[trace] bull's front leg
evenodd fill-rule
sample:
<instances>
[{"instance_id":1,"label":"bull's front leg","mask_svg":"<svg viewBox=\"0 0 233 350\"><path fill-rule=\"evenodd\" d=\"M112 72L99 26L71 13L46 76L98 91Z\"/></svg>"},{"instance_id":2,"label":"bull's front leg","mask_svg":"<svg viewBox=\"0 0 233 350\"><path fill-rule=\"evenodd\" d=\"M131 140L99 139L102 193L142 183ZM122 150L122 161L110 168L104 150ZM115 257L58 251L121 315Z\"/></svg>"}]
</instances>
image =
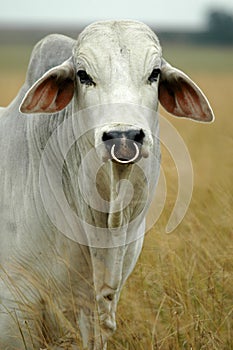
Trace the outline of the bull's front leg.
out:
<instances>
[{"instance_id":1,"label":"bull's front leg","mask_svg":"<svg viewBox=\"0 0 233 350\"><path fill-rule=\"evenodd\" d=\"M123 244L120 246L112 245L112 247L104 248L95 248L90 244L89 248L92 267L93 279L93 291L92 302L88 303L93 307L81 308L79 320L80 328L83 340L84 348L90 350L102 350L107 348L107 341L113 334L116 329L116 318L115 318L117 306L121 290L123 285L135 266L137 260L141 250L143 242L143 233L142 235L138 235L140 238L128 244Z\"/></svg>"},{"instance_id":2,"label":"bull's front leg","mask_svg":"<svg viewBox=\"0 0 233 350\"><path fill-rule=\"evenodd\" d=\"M89 292L90 300L85 302L85 306L80 308L79 321L79 326L83 341L84 349L93 350L103 350L107 349L107 341L116 329L116 325L115 314L122 284L122 271L124 263L124 255L126 248L124 247L118 247L116 248L90 248L93 271L93 296L89 287Z\"/></svg>"},{"instance_id":3,"label":"bull's front leg","mask_svg":"<svg viewBox=\"0 0 233 350\"><path fill-rule=\"evenodd\" d=\"M112 336L116 329L116 311L119 298L122 287L125 281L131 272L135 264L129 256L132 252L129 253L130 245L111 248L90 248L93 268L94 292L94 310L81 313L81 322L80 327L84 343L84 348L91 350L103 350L107 349L107 341ZM137 243L133 243L130 249L135 250ZM141 242L139 243L140 248L141 250Z\"/></svg>"},{"instance_id":4,"label":"bull's front leg","mask_svg":"<svg viewBox=\"0 0 233 350\"><path fill-rule=\"evenodd\" d=\"M103 285L103 289L102 287L101 290L96 290L96 287L93 287L93 297L89 298L89 301L86 300L80 308L79 317L78 321L83 343L83 348L89 350L107 350L107 341L113 334L116 329L116 323L115 316L117 304L119 298L120 290L118 289L113 289ZM103 271L102 267L100 271ZM100 264L97 265L100 267Z\"/></svg>"},{"instance_id":5,"label":"bull's front leg","mask_svg":"<svg viewBox=\"0 0 233 350\"><path fill-rule=\"evenodd\" d=\"M101 313L97 304L95 311L89 309L89 310L85 308L80 310L79 319L79 328L82 336L83 348L86 350L107 350L107 341L109 337L114 333L115 326L113 330L110 325L103 324L101 321Z\"/></svg>"}]
</instances>

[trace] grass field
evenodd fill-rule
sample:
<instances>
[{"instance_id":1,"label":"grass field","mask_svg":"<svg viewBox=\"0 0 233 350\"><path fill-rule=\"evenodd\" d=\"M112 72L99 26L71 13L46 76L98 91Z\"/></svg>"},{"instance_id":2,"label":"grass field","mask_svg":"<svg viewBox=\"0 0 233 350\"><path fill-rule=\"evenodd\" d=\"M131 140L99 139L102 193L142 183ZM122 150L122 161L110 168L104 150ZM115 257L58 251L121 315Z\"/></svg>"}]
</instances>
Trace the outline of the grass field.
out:
<instances>
[{"instance_id":1,"label":"grass field","mask_svg":"<svg viewBox=\"0 0 233 350\"><path fill-rule=\"evenodd\" d=\"M167 152L163 148L163 166L168 184L166 205L160 218L154 227L147 233L143 250L135 270L125 285L118 308L117 318L118 328L109 345L109 350L132 349L140 350L149 349L173 350L184 349L229 350L233 349L233 220L232 216L233 200L233 184L232 180L233 158L232 152L233 146L233 120L232 116L233 108L233 49L177 47L164 48L165 57L171 63L182 69L194 79L207 95L215 113L216 121L210 125L199 124L189 121L168 117L180 133L188 147L192 159L194 171L194 187L192 201L185 217L177 229L170 234L165 234L165 227L175 201L177 189L177 180L175 167ZM30 51L30 47L0 47L0 105L7 105L16 94L24 79Z\"/></svg>"}]
</instances>

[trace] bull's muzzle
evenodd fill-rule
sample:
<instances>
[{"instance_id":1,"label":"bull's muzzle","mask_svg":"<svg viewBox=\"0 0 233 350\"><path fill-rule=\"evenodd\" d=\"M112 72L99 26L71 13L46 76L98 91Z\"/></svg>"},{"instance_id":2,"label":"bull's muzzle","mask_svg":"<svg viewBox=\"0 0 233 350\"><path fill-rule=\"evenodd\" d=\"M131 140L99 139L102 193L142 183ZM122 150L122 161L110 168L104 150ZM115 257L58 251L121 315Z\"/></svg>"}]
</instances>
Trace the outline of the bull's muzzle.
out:
<instances>
[{"instance_id":1,"label":"bull's muzzle","mask_svg":"<svg viewBox=\"0 0 233 350\"><path fill-rule=\"evenodd\" d=\"M108 152L110 159L116 162L123 164L136 163L141 157L141 149L143 144L143 140L145 135L142 129L140 130L131 130L122 132L118 131L106 132L103 133L102 139Z\"/></svg>"}]
</instances>

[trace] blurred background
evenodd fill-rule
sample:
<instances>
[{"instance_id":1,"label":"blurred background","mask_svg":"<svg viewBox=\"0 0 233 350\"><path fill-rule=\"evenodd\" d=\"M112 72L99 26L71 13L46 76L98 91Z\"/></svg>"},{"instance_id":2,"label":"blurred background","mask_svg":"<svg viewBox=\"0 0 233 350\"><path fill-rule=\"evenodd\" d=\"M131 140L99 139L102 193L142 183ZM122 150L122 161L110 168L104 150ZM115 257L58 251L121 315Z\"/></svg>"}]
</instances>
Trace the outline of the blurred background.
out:
<instances>
[{"instance_id":1,"label":"blurred background","mask_svg":"<svg viewBox=\"0 0 233 350\"><path fill-rule=\"evenodd\" d=\"M36 42L48 33L61 33L76 38L81 30L88 24L96 20L117 19L135 19L145 22L156 32L162 44L164 57L173 65L184 71L197 83L207 96L215 113L216 121L210 125L206 125L168 116L161 108L161 113L176 127L188 147L193 164L194 174L194 187L192 201L185 217L177 229L170 235L165 235L165 228L175 202L177 191L177 179L176 166L165 148L162 149L162 164L167 180L167 198L164 210L156 225L147 233L144 248L137 267L125 286L119 305L117 318L118 329L110 343L109 349L155 349L170 350L187 349L228 350L233 349L233 222L232 214L233 204L233 133L233 0L200 0L190 1L184 0L168 1L145 0L140 2L120 0L113 2L105 0L92 0L46 1L17 0L2 2L0 16L0 106L7 106L16 95L24 80L31 51Z\"/></svg>"},{"instance_id":2,"label":"blurred background","mask_svg":"<svg viewBox=\"0 0 233 350\"><path fill-rule=\"evenodd\" d=\"M0 95L0 105L5 105L10 102L17 92L23 81L27 67L31 50L37 41L49 33L61 33L76 38L81 30L87 25L96 20L117 19L134 19L142 21L149 25L158 34L164 50L164 56L173 63L178 65L183 69L216 71L232 69L233 65L232 55L233 39L233 4L231 0L197 0L191 3L184 0L178 0L174 3L169 0L158 1L146 0L142 2L118 0L117 2L110 2L106 0L91 0L87 1L71 0L66 4L60 1L53 1L42 0L34 2L27 0L17 1L2 1L0 16L0 78L1 86L7 86L11 88L4 88Z\"/></svg>"}]
</instances>

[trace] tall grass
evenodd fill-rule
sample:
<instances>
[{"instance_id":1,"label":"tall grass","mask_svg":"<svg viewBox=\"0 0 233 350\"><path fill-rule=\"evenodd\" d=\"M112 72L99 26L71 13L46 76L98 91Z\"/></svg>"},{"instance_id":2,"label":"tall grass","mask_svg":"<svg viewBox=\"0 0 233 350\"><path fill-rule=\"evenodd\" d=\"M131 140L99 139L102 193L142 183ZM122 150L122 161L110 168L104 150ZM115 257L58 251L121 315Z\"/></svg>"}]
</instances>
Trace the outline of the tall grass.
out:
<instances>
[{"instance_id":1,"label":"tall grass","mask_svg":"<svg viewBox=\"0 0 233 350\"><path fill-rule=\"evenodd\" d=\"M233 349L233 221L232 217L233 197L232 170L233 161L232 152L233 140L232 136L233 120L232 116L233 106L232 85L233 71L229 57L229 50L224 53L204 51L200 49L175 48L173 61L172 52L165 49L167 59L186 71L195 80L208 96L216 116L216 123L209 125L205 125L168 117L183 137L189 149L194 169L194 188L192 200L186 216L177 229L170 234L165 234L165 227L176 197L176 174L174 165L167 152L163 148L163 163L168 185L168 194L165 208L158 222L146 235L144 247L137 266L124 287L118 307L117 318L118 329L109 344L109 350L132 349L171 350L186 349L229 350ZM0 104L5 105L13 98L24 77L22 70L6 71L6 67L2 64L4 74L1 70ZM191 70L190 60L192 60L194 69ZM64 340L64 348L70 342Z\"/></svg>"},{"instance_id":2,"label":"tall grass","mask_svg":"<svg viewBox=\"0 0 233 350\"><path fill-rule=\"evenodd\" d=\"M183 221L175 231L167 236L165 232L165 227L176 197L176 173L173 164L165 150L163 150L163 163L168 185L168 194L165 208L161 217L154 227L147 233L142 254L134 272L129 279L123 291L118 310L118 329L111 343L110 350L117 349L156 349L169 350L188 349L229 350L233 349L233 220L232 216L233 202L233 187L232 178L233 160L232 153L233 139L232 135L233 121L231 115L233 108L232 84L233 72L200 72L194 71L189 73L208 95L216 116L216 122L210 125L205 125L168 117L180 133L188 146L194 169L194 189L191 204Z\"/></svg>"}]
</instances>

